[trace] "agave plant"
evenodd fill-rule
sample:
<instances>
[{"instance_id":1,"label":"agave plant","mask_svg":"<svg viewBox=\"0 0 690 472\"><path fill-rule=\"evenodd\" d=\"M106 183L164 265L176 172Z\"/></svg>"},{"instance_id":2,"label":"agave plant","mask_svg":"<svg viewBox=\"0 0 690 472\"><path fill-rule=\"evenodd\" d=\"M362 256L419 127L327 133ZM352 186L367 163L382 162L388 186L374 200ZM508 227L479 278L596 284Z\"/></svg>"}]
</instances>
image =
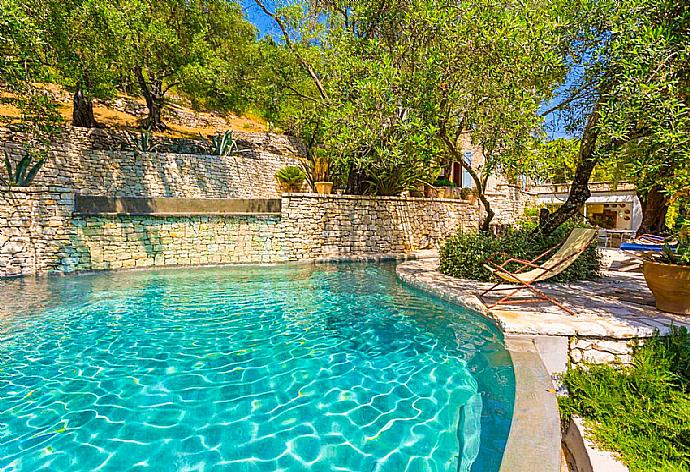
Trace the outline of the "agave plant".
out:
<instances>
[{"instance_id":1,"label":"agave plant","mask_svg":"<svg viewBox=\"0 0 690 472\"><path fill-rule=\"evenodd\" d=\"M127 133L127 137L129 142L135 149L139 153L143 153L154 152L159 146L159 144L153 142L153 132L149 129L145 129L137 135L131 133Z\"/></svg>"},{"instance_id":2,"label":"agave plant","mask_svg":"<svg viewBox=\"0 0 690 472\"><path fill-rule=\"evenodd\" d=\"M215 135L210 137L211 143L210 150L211 154L221 156L225 156L234 152L238 152L238 148L237 143L233 138L233 134L231 130L227 130L222 134Z\"/></svg>"},{"instance_id":3,"label":"agave plant","mask_svg":"<svg viewBox=\"0 0 690 472\"><path fill-rule=\"evenodd\" d=\"M12 162L6 150L4 153L4 164L6 176L0 175L0 185L11 187L22 187L30 185L45 162L45 157L39 157L34 161L36 157L34 153L27 151L17 165L15 169L12 168Z\"/></svg>"}]
</instances>

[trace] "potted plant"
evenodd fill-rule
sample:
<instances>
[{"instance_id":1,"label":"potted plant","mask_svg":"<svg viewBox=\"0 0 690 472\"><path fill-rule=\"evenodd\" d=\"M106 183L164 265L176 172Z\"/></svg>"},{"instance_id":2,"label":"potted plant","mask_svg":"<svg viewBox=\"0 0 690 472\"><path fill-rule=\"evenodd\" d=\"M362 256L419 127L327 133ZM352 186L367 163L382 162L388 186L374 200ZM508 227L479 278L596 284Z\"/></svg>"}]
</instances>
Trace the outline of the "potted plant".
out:
<instances>
[{"instance_id":1,"label":"potted plant","mask_svg":"<svg viewBox=\"0 0 690 472\"><path fill-rule=\"evenodd\" d=\"M320 156L315 158L314 163L314 184L316 192L320 194L332 194L333 182L329 180L329 161L324 157Z\"/></svg>"},{"instance_id":2,"label":"potted plant","mask_svg":"<svg viewBox=\"0 0 690 472\"><path fill-rule=\"evenodd\" d=\"M292 165L284 167L278 170L275 175L276 180L278 181L285 192L299 192L302 188L304 182L306 178L306 175L300 167Z\"/></svg>"},{"instance_id":3,"label":"potted plant","mask_svg":"<svg viewBox=\"0 0 690 472\"><path fill-rule=\"evenodd\" d=\"M454 198L456 195L456 184L453 182L445 178L440 178L435 181L434 186L438 188L439 192L439 196L443 198Z\"/></svg>"},{"instance_id":4,"label":"potted plant","mask_svg":"<svg viewBox=\"0 0 690 472\"><path fill-rule=\"evenodd\" d=\"M471 191L468 199L469 203L473 205L477 203L479 193L477 188L472 186Z\"/></svg>"},{"instance_id":5,"label":"potted plant","mask_svg":"<svg viewBox=\"0 0 690 472\"><path fill-rule=\"evenodd\" d=\"M643 267L644 276L648 286L656 298L656 306L659 310L672 313L690 315L690 220L677 235L677 243L673 248L668 244L664 246L661 254L649 255L644 258Z\"/></svg>"}]
</instances>

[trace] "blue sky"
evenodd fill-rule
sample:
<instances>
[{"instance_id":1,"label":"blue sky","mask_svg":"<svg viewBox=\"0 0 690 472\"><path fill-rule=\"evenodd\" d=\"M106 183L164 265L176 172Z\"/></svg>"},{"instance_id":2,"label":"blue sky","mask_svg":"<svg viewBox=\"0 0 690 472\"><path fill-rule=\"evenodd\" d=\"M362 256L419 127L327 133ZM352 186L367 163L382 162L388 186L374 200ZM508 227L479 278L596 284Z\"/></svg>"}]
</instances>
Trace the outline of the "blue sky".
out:
<instances>
[{"instance_id":1,"label":"blue sky","mask_svg":"<svg viewBox=\"0 0 690 472\"><path fill-rule=\"evenodd\" d=\"M268 33L276 33L277 29L273 23L272 19L265 15L257 5L254 0L241 0L240 2L247 18L251 22L259 29L259 35L263 36ZM270 8L274 6L273 1L267 1L266 5Z\"/></svg>"}]
</instances>

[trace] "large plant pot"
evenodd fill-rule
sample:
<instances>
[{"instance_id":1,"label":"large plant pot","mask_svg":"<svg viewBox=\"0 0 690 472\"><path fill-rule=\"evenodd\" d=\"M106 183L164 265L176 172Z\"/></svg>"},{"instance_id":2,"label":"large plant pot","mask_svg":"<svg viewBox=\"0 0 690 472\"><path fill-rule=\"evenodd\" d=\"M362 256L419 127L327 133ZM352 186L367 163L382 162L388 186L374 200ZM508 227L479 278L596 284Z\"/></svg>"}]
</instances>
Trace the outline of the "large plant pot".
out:
<instances>
[{"instance_id":1,"label":"large plant pot","mask_svg":"<svg viewBox=\"0 0 690 472\"><path fill-rule=\"evenodd\" d=\"M316 192L320 194L331 194L332 192L333 186L333 182L315 182L314 184L316 188Z\"/></svg>"},{"instance_id":2,"label":"large plant pot","mask_svg":"<svg viewBox=\"0 0 690 472\"><path fill-rule=\"evenodd\" d=\"M684 266L672 264L667 264L648 261L644 261L643 268L644 276L648 286L654 295L656 300L656 307L660 310L672 313L690 315L690 266Z\"/></svg>"}]
</instances>

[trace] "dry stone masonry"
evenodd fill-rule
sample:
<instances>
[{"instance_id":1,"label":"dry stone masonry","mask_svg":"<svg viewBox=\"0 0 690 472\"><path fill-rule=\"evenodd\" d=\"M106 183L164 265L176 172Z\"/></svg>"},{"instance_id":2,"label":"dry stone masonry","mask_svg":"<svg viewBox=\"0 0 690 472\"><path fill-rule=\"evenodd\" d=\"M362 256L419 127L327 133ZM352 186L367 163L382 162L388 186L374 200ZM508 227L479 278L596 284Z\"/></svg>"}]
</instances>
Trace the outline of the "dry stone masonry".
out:
<instances>
[{"instance_id":1,"label":"dry stone masonry","mask_svg":"<svg viewBox=\"0 0 690 472\"><path fill-rule=\"evenodd\" d=\"M155 138L156 152L140 153L135 151L125 135L97 130L71 128L64 131L63 137L51 147L50 157L33 183L37 185L69 187L82 194L127 197L263 198L279 197L279 189L275 180L275 172L284 166L299 164L300 147L287 136L261 133L235 133L240 152L226 156L209 155L204 141L196 140ZM23 135L0 128L0 151L5 150L16 160L22 151Z\"/></svg>"},{"instance_id":2,"label":"dry stone masonry","mask_svg":"<svg viewBox=\"0 0 690 472\"><path fill-rule=\"evenodd\" d=\"M157 139L157 152L137 153L123 133L68 128L51 148L49 159L31 188L1 189L0 216L0 276L157 266L238 263L266 263L386 254L399 254L437 246L459 228L477 227L477 206L460 200L299 194L282 194L281 208L271 214L180 214L101 214L86 216L75 212L75 195L140 198L159 198L170 197L202 200L231 198L256 199L281 198L274 176L280 167L298 164L303 151L290 137L261 133L235 133L241 152L228 156L208 155L201 140ZM16 159L21 153L24 136L0 127L0 147Z\"/></svg>"},{"instance_id":3,"label":"dry stone masonry","mask_svg":"<svg viewBox=\"0 0 690 472\"><path fill-rule=\"evenodd\" d=\"M84 270L119 269L157 266L241 263L268 263L352 256L407 253L414 250L436 247L458 228L476 227L476 208L462 201L388 197L379 198L330 195L294 194L283 196L281 213L276 215L188 216L125 215L99 216L73 215L74 195L63 188L15 189L11 194L13 205L0 205L0 276Z\"/></svg>"}]
</instances>

